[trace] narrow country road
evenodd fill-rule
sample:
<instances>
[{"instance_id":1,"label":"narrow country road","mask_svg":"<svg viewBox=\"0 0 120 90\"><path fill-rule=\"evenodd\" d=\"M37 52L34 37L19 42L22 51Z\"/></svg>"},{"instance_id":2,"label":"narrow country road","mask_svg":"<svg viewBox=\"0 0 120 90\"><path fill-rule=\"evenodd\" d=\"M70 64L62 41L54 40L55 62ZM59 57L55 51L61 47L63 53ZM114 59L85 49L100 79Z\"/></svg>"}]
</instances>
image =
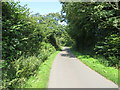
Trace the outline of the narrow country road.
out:
<instances>
[{"instance_id":1,"label":"narrow country road","mask_svg":"<svg viewBox=\"0 0 120 90\"><path fill-rule=\"evenodd\" d=\"M79 60L72 55L69 49L70 48L64 48L64 50L59 53L56 57L53 63L50 75L48 84L48 88L118 88L118 86L109 80L108 80L96 72L94 71L84 64Z\"/></svg>"}]
</instances>

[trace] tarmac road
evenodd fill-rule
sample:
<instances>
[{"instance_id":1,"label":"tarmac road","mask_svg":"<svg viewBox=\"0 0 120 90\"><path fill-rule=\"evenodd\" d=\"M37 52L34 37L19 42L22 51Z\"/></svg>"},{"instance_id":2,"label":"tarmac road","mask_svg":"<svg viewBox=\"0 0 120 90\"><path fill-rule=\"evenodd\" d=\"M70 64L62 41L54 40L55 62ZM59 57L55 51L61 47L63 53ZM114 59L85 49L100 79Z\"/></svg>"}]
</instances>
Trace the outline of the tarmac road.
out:
<instances>
[{"instance_id":1,"label":"tarmac road","mask_svg":"<svg viewBox=\"0 0 120 90\"><path fill-rule=\"evenodd\" d=\"M87 66L81 62L81 61L74 57L70 51L70 49L66 47L66 48L57 55L53 63L49 79L48 88L118 88L118 86L111 81L106 79L106 78L102 76L96 72L91 69Z\"/></svg>"}]
</instances>

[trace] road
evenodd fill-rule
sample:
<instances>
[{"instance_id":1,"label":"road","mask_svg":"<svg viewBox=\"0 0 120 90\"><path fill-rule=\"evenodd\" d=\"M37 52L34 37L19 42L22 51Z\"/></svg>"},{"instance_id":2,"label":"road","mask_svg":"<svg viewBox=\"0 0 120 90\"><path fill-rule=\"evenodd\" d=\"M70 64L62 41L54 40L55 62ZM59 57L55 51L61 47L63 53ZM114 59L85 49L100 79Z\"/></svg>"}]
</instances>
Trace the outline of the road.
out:
<instances>
[{"instance_id":1,"label":"road","mask_svg":"<svg viewBox=\"0 0 120 90\"><path fill-rule=\"evenodd\" d=\"M69 49L69 48L66 47L66 48L57 55L53 63L52 68L50 74L48 85L48 88L118 88L118 86L111 81L106 79L106 78L94 71L84 64L78 59L73 56Z\"/></svg>"}]
</instances>

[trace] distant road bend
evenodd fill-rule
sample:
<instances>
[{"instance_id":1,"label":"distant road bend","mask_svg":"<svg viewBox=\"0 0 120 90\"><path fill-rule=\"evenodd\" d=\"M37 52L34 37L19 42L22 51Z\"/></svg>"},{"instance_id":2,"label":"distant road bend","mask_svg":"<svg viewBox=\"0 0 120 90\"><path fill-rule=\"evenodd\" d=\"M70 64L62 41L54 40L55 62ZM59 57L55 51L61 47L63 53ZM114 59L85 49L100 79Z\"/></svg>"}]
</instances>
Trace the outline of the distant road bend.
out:
<instances>
[{"instance_id":1,"label":"distant road bend","mask_svg":"<svg viewBox=\"0 0 120 90\"><path fill-rule=\"evenodd\" d=\"M49 79L48 88L118 88L118 86L111 81L106 79L106 78L102 76L96 72L94 71L84 64L79 60L73 56L73 54L71 53L69 48L65 47L56 57L53 63Z\"/></svg>"}]
</instances>

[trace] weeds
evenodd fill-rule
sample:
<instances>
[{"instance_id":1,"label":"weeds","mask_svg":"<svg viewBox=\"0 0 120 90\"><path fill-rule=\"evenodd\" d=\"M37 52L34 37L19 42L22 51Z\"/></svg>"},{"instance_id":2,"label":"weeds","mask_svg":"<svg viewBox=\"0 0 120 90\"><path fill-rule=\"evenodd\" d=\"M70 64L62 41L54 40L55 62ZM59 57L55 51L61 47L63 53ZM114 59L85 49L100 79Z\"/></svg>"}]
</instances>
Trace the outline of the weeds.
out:
<instances>
[{"instance_id":1,"label":"weeds","mask_svg":"<svg viewBox=\"0 0 120 90\"><path fill-rule=\"evenodd\" d=\"M58 50L57 52L56 52L53 54L43 63L41 65L37 71L37 74L35 76L31 76L28 80L25 85L25 88L47 88L48 81L49 79L49 75L52 63L55 57L59 52Z\"/></svg>"}]
</instances>

